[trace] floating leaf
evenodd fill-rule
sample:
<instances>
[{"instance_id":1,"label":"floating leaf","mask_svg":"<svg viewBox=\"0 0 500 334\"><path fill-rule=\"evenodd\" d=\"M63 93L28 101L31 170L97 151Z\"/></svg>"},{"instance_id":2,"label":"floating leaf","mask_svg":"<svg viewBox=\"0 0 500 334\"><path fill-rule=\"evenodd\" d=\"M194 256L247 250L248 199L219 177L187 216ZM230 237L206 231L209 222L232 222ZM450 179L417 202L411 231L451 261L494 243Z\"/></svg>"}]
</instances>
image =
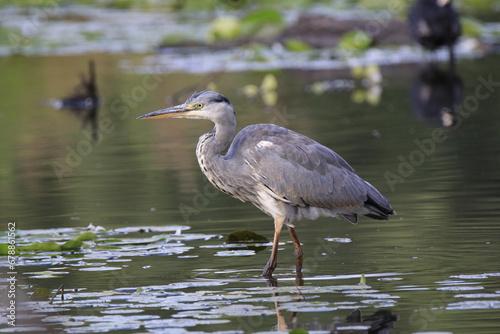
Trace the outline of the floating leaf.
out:
<instances>
[{"instance_id":1,"label":"floating leaf","mask_svg":"<svg viewBox=\"0 0 500 334\"><path fill-rule=\"evenodd\" d=\"M362 285L366 285L366 279L364 274L362 272L360 279L360 283L358 284Z\"/></svg>"},{"instance_id":2,"label":"floating leaf","mask_svg":"<svg viewBox=\"0 0 500 334\"><path fill-rule=\"evenodd\" d=\"M249 36L261 38L271 38L276 36L283 30L284 26L284 21L282 15L279 11L272 9L262 9L253 12L249 14L244 18L242 20L242 28L244 36Z\"/></svg>"},{"instance_id":3,"label":"floating leaf","mask_svg":"<svg viewBox=\"0 0 500 334\"><path fill-rule=\"evenodd\" d=\"M231 16L221 16L212 21L209 33L209 41L213 42L219 40L230 40L234 39L240 35L241 31L241 23L239 19L235 17Z\"/></svg>"},{"instance_id":4,"label":"floating leaf","mask_svg":"<svg viewBox=\"0 0 500 334\"><path fill-rule=\"evenodd\" d=\"M68 241L59 247L61 247L61 250L75 250L80 248L83 246L83 242L79 240L72 240Z\"/></svg>"},{"instance_id":5,"label":"floating leaf","mask_svg":"<svg viewBox=\"0 0 500 334\"><path fill-rule=\"evenodd\" d=\"M60 251L62 246L54 242L38 242L31 245L23 246L18 247L19 250L26 251Z\"/></svg>"},{"instance_id":6,"label":"floating leaf","mask_svg":"<svg viewBox=\"0 0 500 334\"><path fill-rule=\"evenodd\" d=\"M81 234L74 239L75 240L83 241L87 241L92 240L97 238L97 235L95 233L91 232L85 232Z\"/></svg>"},{"instance_id":7,"label":"floating leaf","mask_svg":"<svg viewBox=\"0 0 500 334\"><path fill-rule=\"evenodd\" d=\"M294 329L290 331L289 334L308 334L309 332L305 329Z\"/></svg>"},{"instance_id":8,"label":"floating leaf","mask_svg":"<svg viewBox=\"0 0 500 334\"><path fill-rule=\"evenodd\" d=\"M307 44L301 41L294 39L287 39L285 42L285 46L287 50L294 52L302 52L309 51L313 48Z\"/></svg>"},{"instance_id":9,"label":"floating leaf","mask_svg":"<svg viewBox=\"0 0 500 334\"><path fill-rule=\"evenodd\" d=\"M19 252L16 248L12 249L12 245L10 249L8 244L0 244L0 256L9 255L18 255L19 253Z\"/></svg>"},{"instance_id":10,"label":"floating leaf","mask_svg":"<svg viewBox=\"0 0 500 334\"><path fill-rule=\"evenodd\" d=\"M36 300L41 300L48 299L48 297L52 294L50 290L46 288L39 288L35 290L31 296L31 299Z\"/></svg>"},{"instance_id":11,"label":"floating leaf","mask_svg":"<svg viewBox=\"0 0 500 334\"><path fill-rule=\"evenodd\" d=\"M243 242L244 243L257 242L266 243L270 241L264 236L257 234L254 232L247 230L239 230L234 232L233 232L227 236L225 240L226 242L235 243Z\"/></svg>"},{"instance_id":12,"label":"floating leaf","mask_svg":"<svg viewBox=\"0 0 500 334\"><path fill-rule=\"evenodd\" d=\"M342 36L339 42L338 46L341 50L350 51L362 51L368 49L371 45L373 41L372 37L366 33L362 31L358 30L354 30L346 33Z\"/></svg>"}]
</instances>

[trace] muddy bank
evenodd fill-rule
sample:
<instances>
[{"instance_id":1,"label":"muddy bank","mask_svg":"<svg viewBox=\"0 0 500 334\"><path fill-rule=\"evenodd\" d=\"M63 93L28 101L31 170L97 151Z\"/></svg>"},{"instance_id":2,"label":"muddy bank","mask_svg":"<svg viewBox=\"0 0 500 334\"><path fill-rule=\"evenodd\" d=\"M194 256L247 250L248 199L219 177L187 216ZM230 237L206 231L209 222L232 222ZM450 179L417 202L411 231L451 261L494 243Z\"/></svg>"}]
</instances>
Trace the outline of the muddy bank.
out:
<instances>
[{"instance_id":1,"label":"muddy bank","mask_svg":"<svg viewBox=\"0 0 500 334\"><path fill-rule=\"evenodd\" d=\"M410 43L410 40L406 22L402 20L386 19L342 19L333 17L326 15L314 15L304 14L299 17L297 21L292 25L280 36L280 40L284 40L288 38L294 38L316 48L335 47L338 43L341 37L346 33L353 30L360 30L365 32L373 38L375 45L406 44Z\"/></svg>"}]
</instances>

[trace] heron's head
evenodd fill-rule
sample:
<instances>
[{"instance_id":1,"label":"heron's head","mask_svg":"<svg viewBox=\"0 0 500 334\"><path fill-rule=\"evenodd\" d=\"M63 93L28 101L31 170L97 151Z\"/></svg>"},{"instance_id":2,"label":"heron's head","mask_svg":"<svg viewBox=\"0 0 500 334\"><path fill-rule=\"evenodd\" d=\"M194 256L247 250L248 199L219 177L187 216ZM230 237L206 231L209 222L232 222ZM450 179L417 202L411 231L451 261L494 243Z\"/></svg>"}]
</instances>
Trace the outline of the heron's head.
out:
<instances>
[{"instance_id":1,"label":"heron's head","mask_svg":"<svg viewBox=\"0 0 500 334\"><path fill-rule=\"evenodd\" d=\"M188 98L185 103L175 106L149 113L138 117L138 119L149 119L174 118L208 119L207 120L215 121L229 117L234 117L234 111L232 105L226 97L219 93L211 91L202 91L195 93Z\"/></svg>"}]
</instances>

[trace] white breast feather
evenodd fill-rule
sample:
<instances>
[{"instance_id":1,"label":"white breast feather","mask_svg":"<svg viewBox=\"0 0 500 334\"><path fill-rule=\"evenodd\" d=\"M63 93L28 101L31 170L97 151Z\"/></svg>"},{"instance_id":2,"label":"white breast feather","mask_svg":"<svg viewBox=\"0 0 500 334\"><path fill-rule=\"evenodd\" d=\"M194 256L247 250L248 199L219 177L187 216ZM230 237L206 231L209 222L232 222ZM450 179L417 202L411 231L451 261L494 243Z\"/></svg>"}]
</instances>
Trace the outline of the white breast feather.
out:
<instances>
[{"instance_id":1,"label":"white breast feather","mask_svg":"<svg viewBox=\"0 0 500 334\"><path fill-rule=\"evenodd\" d=\"M274 198L266 191L265 187L261 187L263 188L257 190L258 199L261 207L265 210L265 212L274 217L278 215L283 215L283 213L280 209L275 198Z\"/></svg>"}]
</instances>

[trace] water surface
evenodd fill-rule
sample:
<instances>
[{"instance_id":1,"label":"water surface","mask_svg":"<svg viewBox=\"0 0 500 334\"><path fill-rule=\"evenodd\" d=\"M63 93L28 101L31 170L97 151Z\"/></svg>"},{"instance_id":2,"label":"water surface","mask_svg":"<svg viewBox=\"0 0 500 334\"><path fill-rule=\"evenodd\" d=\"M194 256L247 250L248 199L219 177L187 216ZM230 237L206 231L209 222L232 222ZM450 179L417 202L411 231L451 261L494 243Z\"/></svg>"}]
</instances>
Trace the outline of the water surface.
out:
<instances>
[{"instance_id":1,"label":"water surface","mask_svg":"<svg viewBox=\"0 0 500 334\"><path fill-rule=\"evenodd\" d=\"M277 104L266 108L260 96L249 101L241 92L246 84L260 85L265 72L236 72L217 75L175 74L133 74L123 70L122 62L141 63L140 56L95 56L97 83L102 102L98 115L99 130L93 140L83 114L42 105L41 100L66 96L78 82L78 73L86 71L88 57L14 57L2 59L0 85L9 91L0 99L0 219L6 232L8 222L16 222L18 245L51 240L59 242L74 238L90 225L101 243L119 248L100 248L90 241L82 251L22 254L17 265L19 296L43 287L54 292L63 283L67 291L64 303L57 296L50 309L45 300L28 302L23 312L35 314L33 326L47 326L47 332L82 333L86 332L247 333L274 331L279 321L324 333L359 308L366 317L380 310L389 310L400 318L390 333L435 332L497 333L500 303L499 230L500 198L500 134L498 57L459 61L456 78L447 83L448 89L455 90L464 112L454 117L455 126L446 127L450 115L420 113L414 97L431 93L418 78L424 66L414 65L383 67L379 101L361 90L337 89L314 95L308 87L317 82L351 79L349 70L327 71L286 70L273 72L277 79ZM270 247L258 252L227 249L223 237L236 230L247 229L272 238L272 220L250 204L240 202L214 190L199 171L194 152L198 136L212 128L210 122L187 120L138 121L137 116L184 100L194 90L204 89L211 83L235 105L239 129L252 123L276 123L307 135L340 153L362 176L385 194L399 215L383 223L363 217L358 225L330 218L297 222L297 232L305 250L304 286L295 286L293 246L284 232L276 271L277 289L259 276L269 255ZM363 273L367 284L359 285ZM2 244L8 240L3 231Z\"/></svg>"}]
</instances>

